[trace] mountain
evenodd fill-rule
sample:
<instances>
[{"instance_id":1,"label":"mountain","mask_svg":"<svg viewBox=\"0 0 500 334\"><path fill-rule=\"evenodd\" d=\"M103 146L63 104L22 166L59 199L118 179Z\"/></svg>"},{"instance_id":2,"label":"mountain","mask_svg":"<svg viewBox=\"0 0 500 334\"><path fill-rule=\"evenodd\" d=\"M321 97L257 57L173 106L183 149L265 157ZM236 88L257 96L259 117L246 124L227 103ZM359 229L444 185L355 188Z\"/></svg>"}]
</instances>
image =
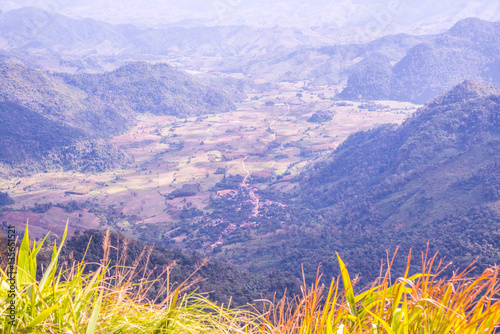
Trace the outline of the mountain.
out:
<instances>
[{"instance_id":1,"label":"mountain","mask_svg":"<svg viewBox=\"0 0 500 334\"><path fill-rule=\"evenodd\" d=\"M420 220L431 219L460 211L481 202L488 197L485 193L463 198L472 204L455 208L438 203L457 199L459 189L449 188L450 184L477 172L495 161L497 155L489 153L499 144L500 134L496 127L500 125L499 102L500 90L490 84L481 84L474 81L465 81L445 94L432 100L411 118L398 127L387 125L368 132L360 132L350 137L338 147L328 161L315 165L310 176L306 177L302 184L309 190L304 197L309 204L317 208L348 204L350 201L376 203L382 208L394 204L393 193L404 193L413 194L415 203L408 206L418 210L418 200L422 198L433 198L434 204L428 206L431 214L422 214ZM412 221L407 212L385 210L390 214L384 219L378 218L380 222ZM428 183L423 180L431 180L428 188L422 188Z\"/></svg>"},{"instance_id":2,"label":"mountain","mask_svg":"<svg viewBox=\"0 0 500 334\"><path fill-rule=\"evenodd\" d=\"M272 81L291 81L310 80L312 85L331 85L344 84L360 60L368 60L375 57L383 56L388 62L395 62L402 58L410 48L430 38L429 36L413 36L405 34L397 34L383 37L368 43L342 45L325 43L319 47L307 46L299 47L293 50L280 50L260 56L255 56L252 60L240 61L239 70L250 77L263 78ZM220 70L229 71L234 70L234 64L232 68L228 66Z\"/></svg>"},{"instance_id":3,"label":"mountain","mask_svg":"<svg viewBox=\"0 0 500 334\"><path fill-rule=\"evenodd\" d=\"M310 27L336 27L339 35L347 35L351 39L365 35L378 37L382 34L391 34L397 31L414 31L418 29L418 33L435 33L466 17L479 17L486 20L497 18L500 12L500 6L495 2L484 0L464 0L454 1L448 0L438 3L428 0L412 3L396 1L390 3L370 0L341 0L333 2L322 0L314 0L306 2L295 0L276 0L270 1L258 0L251 2L235 1L209 2L193 0L175 3L158 1L127 1L109 0L105 2L95 0L85 1L74 1L58 5L42 2L35 2L40 6L71 17L89 17L107 22L120 23L132 23L140 26L195 25L200 26L229 25L243 25L265 27L285 26L303 29ZM0 2L0 9L7 10L32 5L33 0L17 0Z\"/></svg>"},{"instance_id":4,"label":"mountain","mask_svg":"<svg viewBox=\"0 0 500 334\"><path fill-rule=\"evenodd\" d=\"M194 26L190 27L172 26L161 28L145 28L129 24L113 25L90 19L75 19L31 7L0 13L0 49L7 59L15 59L31 66L54 71L63 71L71 73L108 71L122 65L131 60L142 60L167 61L187 69L202 71L232 73L242 73L249 77L274 81L312 80L317 85L344 83L350 73L350 69L360 58L364 59L375 52L387 55L391 61L397 61L414 45L426 40L427 36L412 36L404 34L383 37L368 43L363 40L355 44L342 44L338 39L340 29L333 26L315 27L304 29L289 27L252 27L241 25L219 26Z\"/></svg>"},{"instance_id":5,"label":"mountain","mask_svg":"<svg viewBox=\"0 0 500 334\"><path fill-rule=\"evenodd\" d=\"M141 60L168 62L185 69L208 72L236 73L247 77L272 81L306 81L313 85L348 85L337 97L352 100L389 99L422 103L468 78L499 83L498 46L499 24L472 18L459 21L448 31L435 35L414 36L403 33L379 37L385 25L373 35L353 28L341 29L335 25L324 25L300 29L292 27L254 27L236 24L225 26L166 26L154 28L124 24L114 25L91 19L76 19L29 6L0 14L0 57L12 61L21 61L30 66L53 71L73 73L100 73L117 68L132 60ZM353 30L358 38L338 37L344 32ZM410 33L428 33L414 28ZM378 22L373 17L368 20Z\"/></svg>"},{"instance_id":6,"label":"mountain","mask_svg":"<svg viewBox=\"0 0 500 334\"><path fill-rule=\"evenodd\" d=\"M370 61L364 61L355 66L353 73L349 78L347 87L338 96L339 98L356 100L363 99L410 101L416 103L422 103L435 96L444 92L460 82L468 78L500 84L500 22L488 22L473 18L458 21L451 29L429 40L414 46L395 64L391 65L390 59L381 58Z\"/></svg>"},{"instance_id":7,"label":"mountain","mask_svg":"<svg viewBox=\"0 0 500 334\"><path fill-rule=\"evenodd\" d=\"M417 250L425 250L425 241L430 240L432 250L437 250L455 262L455 268L471 260L471 253L480 256L479 267L498 261L498 257L482 251L486 246L498 250L495 234L490 234L500 225L500 217L498 208L500 181L500 90L490 84L482 84L472 81L465 81L448 92L432 100L411 118L398 127L384 126L371 131L358 133L350 137L325 161L314 166L301 182L302 198L304 205L314 208L323 214L329 228L338 229L337 238L341 235L347 239L339 244L333 243L331 249L357 246L365 250L369 246L379 250L377 256L381 257L381 249L392 249L399 244L406 250L413 246ZM356 250L357 257L364 250Z\"/></svg>"},{"instance_id":8,"label":"mountain","mask_svg":"<svg viewBox=\"0 0 500 334\"><path fill-rule=\"evenodd\" d=\"M97 98L105 104L114 106L121 113L133 112L144 113L150 113L158 115L171 115L181 117L196 115L207 113L225 112L233 110L235 107L229 95L212 83L205 83L193 77L175 69L167 64L149 64L145 62L138 62L125 65L113 71L102 74L61 75L66 84L76 87L87 94Z\"/></svg>"},{"instance_id":9,"label":"mountain","mask_svg":"<svg viewBox=\"0 0 500 334\"><path fill-rule=\"evenodd\" d=\"M80 49L79 53L85 53L97 48L100 46L107 49L106 53L110 54L118 52L128 40L112 25L102 22L90 19L77 20L61 15L42 10L34 7L26 7L6 12L0 14L0 33L3 49L22 49L26 51L31 49L66 50L71 50L75 51Z\"/></svg>"},{"instance_id":10,"label":"mountain","mask_svg":"<svg viewBox=\"0 0 500 334\"><path fill-rule=\"evenodd\" d=\"M75 75L46 72L11 63L0 63L0 113L2 117L0 125L0 162L14 168L25 168L32 170L59 168L86 171L102 171L127 164L128 159L120 151L106 143L107 138L121 133L134 123L137 115L145 113L183 117L208 113L226 112L235 108L232 99L237 98L238 93L233 89L229 92L224 91L222 84L197 78L177 70L166 64L150 64L142 62L128 64L113 71L97 74L85 74Z\"/></svg>"},{"instance_id":11,"label":"mountain","mask_svg":"<svg viewBox=\"0 0 500 334\"><path fill-rule=\"evenodd\" d=\"M97 135L102 135L106 133L119 133L125 129L127 121L124 115L120 115L115 109L92 96L87 94L76 87L65 84L63 80L52 74L20 65L8 63L0 63L0 101L13 102L18 104L56 122L61 122L69 126L84 129L88 132ZM108 111L103 114L104 110Z\"/></svg>"},{"instance_id":12,"label":"mountain","mask_svg":"<svg viewBox=\"0 0 500 334\"><path fill-rule=\"evenodd\" d=\"M386 125L352 135L331 154L313 165L283 192L280 183L275 184L275 191L261 192L261 200L273 200L287 203L287 211L274 211L268 224L261 220L261 228L267 232L253 242L226 250L221 259L252 263L255 271L271 267L292 271L298 276L300 263L311 273L319 263L327 276L338 274L334 258L336 250L349 264L350 272L359 274L365 283L375 278L381 260L400 246L404 255L413 247L417 268L421 250L425 253L427 240L432 254L437 251L454 263L447 272L464 267L478 256L477 267L481 269L500 261L500 234L500 130L500 89L490 84L484 84L469 80L463 82L444 94L430 101L400 126ZM397 273L404 269L407 259L402 255L396 261L394 267Z\"/></svg>"}]
</instances>

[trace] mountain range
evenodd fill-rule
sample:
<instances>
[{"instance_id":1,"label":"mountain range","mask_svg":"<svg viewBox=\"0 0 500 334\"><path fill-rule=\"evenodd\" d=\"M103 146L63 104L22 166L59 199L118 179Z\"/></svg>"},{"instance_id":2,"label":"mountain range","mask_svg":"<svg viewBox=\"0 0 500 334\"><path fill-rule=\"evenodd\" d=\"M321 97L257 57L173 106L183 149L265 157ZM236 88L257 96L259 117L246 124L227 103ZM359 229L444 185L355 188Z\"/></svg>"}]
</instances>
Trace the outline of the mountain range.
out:
<instances>
[{"instance_id":1,"label":"mountain range","mask_svg":"<svg viewBox=\"0 0 500 334\"><path fill-rule=\"evenodd\" d=\"M408 101L421 104L466 79L488 81L496 84L500 82L498 50L500 30L498 22L489 22L476 18L462 19L443 33L415 35L403 34L389 35L378 38L352 40L348 43L340 43L335 37L339 34L333 26L300 29L292 27L253 27L242 25L220 26L172 26L156 28L136 26L129 24L114 25L91 19L75 19L31 7L0 13L0 57L7 61L20 61L32 67L72 73L109 71L134 60L167 61L180 68L206 72L220 72L233 75L243 75L247 78L272 81L303 81L311 85L339 85L341 91L336 98L351 100L389 100Z\"/></svg>"},{"instance_id":2,"label":"mountain range","mask_svg":"<svg viewBox=\"0 0 500 334\"><path fill-rule=\"evenodd\" d=\"M433 33L437 33L459 20L468 17L478 17L489 21L499 16L500 8L497 2L484 0L475 0L443 1L438 4L432 1L426 0L417 3L398 1L389 2L368 0L341 0L333 2L324 0L313 0L306 2L298 0L257 0L252 2L236 1L218 1L208 2L197 0L188 0L181 2L167 2L158 0L138 1L125 1L109 0L104 2L95 0L86 1L76 0L69 2L44 2L29 0L5 0L0 4L0 8L6 11L35 4L49 11L77 18L87 17L116 24L125 24L130 23L140 26L152 27L179 26L213 26L244 25L258 27L273 27L278 26L299 28L318 27L336 27L338 37L345 35L346 39L369 32L377 37L382 34L390 34L396 31L403 32Z\"/></svg>"},{"instance_id":3,"label":"mountain range","mask_svg":"<svg viewBox=\"0 0 500 334\"><path fill-rule=\"evenodd\" d=\"M465 79L472 79L500 84L500 22L488 22L473 18L469 18L459 22L446 32L426 41L413 46L400 60L392 65L392 59L382 55L376 58L362 61L356 66L348 80L346 88L339 94L339 98L354 100L364 99L369 100L387 100L410 101L416 103L423 103L436 95L444 92Z\"/></svg>"},{"instance_id":4,"label":"mountain range","mask_svg":"<svg viewBox=\"0 0 500 334\"><path fill-rule=\"evenodd\" d=\"M293 28L258 28L239 25L215 27L182 27L148 28L140 27L129 24L114 25L90 19L73 19L66 16L48 12L34 7L28 7L0 13L0 49L12 56L23 59L23 61L43 67L55 66L46 60L56 58L60 63L58 66L69 71L109 69L110 66L116 67L131 59L142 60L174 60L186 67L194 67L203 68L203 57L216 58L220 61L243 57L247 58L283 50L291 50L302 45L318 46L333 42L332 38L310 30L301 31Z\"/></svg>"},{"instance_id":5,"label":"mountain range","mask_svg":"<svg viewBox=\"0 0 500 334\"><path fill-rule=\"evenodd\" d=\"M114 25L90 19L76 19L30 7L0 14L0 167L20 171L71 170L85 172L103 172L129 165L133 160L107 141L130 128L141 114L186 117L234 111L249 81L304 83L304 92L310 86L331 85L342 92L320 100L396 100L425 104L400 126L388 124L353 134L332 152L320 155L297 176L247 172L250 178L228 174L222 167L214 173L225 175L204 190L207 195L197 208L180 195L192 195L181 181L171 177L177 190L163 194L157 189L149 191L163 201L158 204L164 212L178 196L179 220L174 230L160 230L160 223L143 224L136 232L139 237L159 238L167 245L185 242L183 246L209 252L215 259L230 261L258 274L276 270L275 280L283 280L283 271L301 277L301 263L309 281L320 263L328 278L338 274L335 252L341 253L351 272L359 274L364 284L377 277L379 261L399 247L405 252L437 251L454 262L449 271L464 267L476 258L479 270L500 261L500 91L494 84L500 84L500 23L465 18L443 33L416 36L405 34L389 35L366 43L340 44L334 35L336 27L277 27L219 26L149 27L126 24ZM249 273L230 270L220 279L237 294L255 297L259 284L270 284L274 278L253 281ZM161 251L154 254L162 266L172 259L188 262L190 270L199 258ZM311 119L317 129L332 120L333 112L317 110ZM170 159L170 154L185 144L179 140L150 161L162 169L155 159ZM299 111L305 115L317 100L306 105L302 94L294 91ZM93 234L102 239L100 232L88 231L72 240L81 247ZM220 72L215 76L193 75L177 70L174 66L201 72ZM216 277L221 264L209 263L210 277ZM160 173L151 174L147 184L157 184L160 189ZM356 115L356 106L343 102L330 106L350 109ZM395 272L403 270L406 258L396 259ZM53 205L36 202L31 210L42 210ZM244 293L237 287L241 280L249 281ZM269 100L264 107L267 113L275 103ZM216 156L206 155L209 162L219 162ZM4 207L12 204L5 192ZM260 185L250 184L261 175ZM58 206L79 204L72 200ZM247 157L237 152L242 164ZM152 197L138 199L149 204ZM65 191L62 196L80 195ZM259 205L266 208L259 216ZM252 96L259 104L262 97ZM208 147L200 138L199 146ZM240 160L232 165L240 169ZM211 177L207 169L202 176ZM214 286L204 285L207 292Z\"/></svg>"}]
</instances>

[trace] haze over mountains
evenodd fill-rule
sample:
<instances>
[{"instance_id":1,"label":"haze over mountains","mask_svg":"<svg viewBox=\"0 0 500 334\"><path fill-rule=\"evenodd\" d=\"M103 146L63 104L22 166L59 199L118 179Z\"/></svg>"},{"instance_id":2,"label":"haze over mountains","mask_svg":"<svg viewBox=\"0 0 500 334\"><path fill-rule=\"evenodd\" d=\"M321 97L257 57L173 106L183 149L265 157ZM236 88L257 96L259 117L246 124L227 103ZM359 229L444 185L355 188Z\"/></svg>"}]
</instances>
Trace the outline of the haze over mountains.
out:
<instances>
[{"instance_id":1,"label":"haze over mountains","mask_svg":"<svg viewBox=\"0 0 500 334\"><path fill-rule=\"evenodd\" d=\"M367 99L411 101L417 103L423 103L437 94L449 89L459 81L467 79L473 79L500 84L500 22L492 23L470 18L459 22L446 32L413 47L393 66L391 58L381 55L367 59L355 66L354 72L348 80L348 85L338 97L347 99Z\"/></svg>"},{"instance_id":2,"label":"haze over mountains","mask_svg":"<svg viewBox=\"0 0 500 334\"><path fill-rule=\"evenodd\" d=\"M190 0L178 2L154 0L150 1L71 1L7 0L0 3L0 9L9 10L22 7L35 6L61 14L76 18L92 18L107 22L118 24L130 23L145 26L160 26L169 24L198 26L211 25L244 25L256 27L272 27L276 26L305 28L310 27L334 27L338 35L349 37L368 33L369 40L396 32L417 33L439 33L459 20L468 17L476 17L492 21L499 17L500 7L497 2L481 0L469 1L442 1L438 3L431 1L412 2L408 1L394 1L390 2L361 0L356 1L350 0L336 1L316 0L307 2L275 0L269 1L212 1Z\"/></svg>"},{"instance_id":3,"label":"haze over mountains","mask_svg":"<svg viewBox=\"0 0 500 334\"><path fill-rule=\"evenodd\" d=\"M443 33L435 35L409 35L401 34L386 36L368 43L339 45L334 31L290 28L257 28L239 25L231 26L197 27L141 28L130 25L114 25L89 19L78 20L32 8L24 8L0 14L0 51L5 59L16 60L44 69L71 72L100 72L116 68L131 60L144 60L167 61L186 69L207 72L221 72L253 79L264 79L272 82L305 81L312 85L348 85L337 97L352 100L385 99L423 103L437 94L443 93L466 78L492 82L498 84L500 80L499 63L500 27L498 22L488 22L475 18L464 19Z\"/></svg>"}]
</instances>

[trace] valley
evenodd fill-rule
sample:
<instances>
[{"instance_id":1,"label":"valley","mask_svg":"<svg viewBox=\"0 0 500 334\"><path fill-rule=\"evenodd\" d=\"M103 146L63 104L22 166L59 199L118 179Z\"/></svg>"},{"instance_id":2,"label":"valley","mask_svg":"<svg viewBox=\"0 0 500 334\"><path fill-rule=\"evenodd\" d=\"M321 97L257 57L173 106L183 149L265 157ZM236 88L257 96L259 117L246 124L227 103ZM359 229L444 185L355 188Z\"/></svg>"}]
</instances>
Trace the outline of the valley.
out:
<instances>
[{"instance_id":1,"label":"valley","mask_svg":"<svg viewBox=\"0 0 500 334\"><path fill-rule=\"evenodd\" d=\"M184 225L188 226L212 212L211 205L214 199L233 198L238 199L237 208L253 205L250 215L242 214L238 222L225 225L210 242L205 241L204 247L194 247L209 253L217 246L225 244L225 235L252 225L251 217L264 215L271 202L259 199L259 191L267 189L273 183L284 189L292 189L297 175L310 163L331 152L352 133L386 123L402 123L418 106L410 103L383 101L372 104L332 100L334 87L306 88L303 83L287 83L272 91L249 94L246 100L238 104L235 111L182 118L171 116L157 116L145 113L137 116L137 124L125 133L111 138L110 142L114 147L123 151L132 161L130 168L94 173L81 173L73 171L37 173L28 177L11 176L0 181L0 191L7 191L15 202L2 212L2 218L20 224L28 218L35 235L41 236L50 230L57 235L61 233L68 218L71 233L77 229L96 228L110 228L119 230L129 235L179 248L193 248L188 242L199 229L179 233ZM321 122L307 121L319 111L332 115ZM207 220L207 226L221 225L225 218Z\"/></svg>"}]
</instances>

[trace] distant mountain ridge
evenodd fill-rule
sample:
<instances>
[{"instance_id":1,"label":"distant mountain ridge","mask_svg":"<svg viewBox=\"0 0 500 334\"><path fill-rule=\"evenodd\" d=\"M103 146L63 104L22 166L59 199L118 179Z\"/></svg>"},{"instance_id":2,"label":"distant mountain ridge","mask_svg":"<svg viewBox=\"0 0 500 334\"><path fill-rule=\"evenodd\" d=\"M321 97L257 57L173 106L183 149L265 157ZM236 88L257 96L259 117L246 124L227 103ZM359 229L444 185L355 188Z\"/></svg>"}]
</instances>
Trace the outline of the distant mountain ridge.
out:
<instances>
[{"instance_id":1,"label":"distant mountain ridge","mask_svg":"<svg viewBox=\"0 0 500 334\"><path fill-rule=\"evenodd\" d=\"M462 19L443 34L414 36L406 34L389 35L367 42L360 40L350 44L340 44L336 38L339 28L329 26L303 29L278 27L270 28L258 28L239 25L232 26L144 28L129 24L114 25L90 19L75 19L29 7L0 14L0 58L11 61L20 60L26 64L40 68L71 73L102 72L119 67L131 60L167 61L186 69L207 72L238 73L247 77L272 81L305 81L313 85L348 85L337 98L353 100L373 100L388 99L423 103L468 78L500 83L500 62L498 58L498 24L477 19Z\"/></svg>"},{"instance_id":2,"label":"distant mountain ridge","mask_svg":"<svg viewBox=\"0 0 500 334\"><path fill-rule=\"evenodd\" d=\"M361 64L357 66L348 81L348 86L339 94L339 98L355 100L361 99L410 101L416 103L423 103L429 99L451 88L465 79L473 79L500 84L500 22L488 22L477 19L471 18L461 20L445 33L438 35L434 38L411 48L404 57L392 66L388 59L380 59L364 66Z\"/></svg>"},{"instance_id":3,"label":"distant mountain ridge","mask_svg":"<svg viewBox=\"0 0 500 334\"><path fill-rule=\"evenodd\" d=\"M90 19L73 19L62 15L46 12L33 6L0 13L0 49L14 53L27 52L35 57L42 52L47 57L55 54L66 55L117 57L133 57L138 55L160 57L167 57L172 54L179 58L179 55L194 57L216 56L228 59L244 55L261 55L283 49L292 49L301 45L319 46L332 39L310 31L304 32L291 28L253 28L246 26L194 27L141 28L130 24L122 25L114 25Z\"/></svg>"}]
</instances>

